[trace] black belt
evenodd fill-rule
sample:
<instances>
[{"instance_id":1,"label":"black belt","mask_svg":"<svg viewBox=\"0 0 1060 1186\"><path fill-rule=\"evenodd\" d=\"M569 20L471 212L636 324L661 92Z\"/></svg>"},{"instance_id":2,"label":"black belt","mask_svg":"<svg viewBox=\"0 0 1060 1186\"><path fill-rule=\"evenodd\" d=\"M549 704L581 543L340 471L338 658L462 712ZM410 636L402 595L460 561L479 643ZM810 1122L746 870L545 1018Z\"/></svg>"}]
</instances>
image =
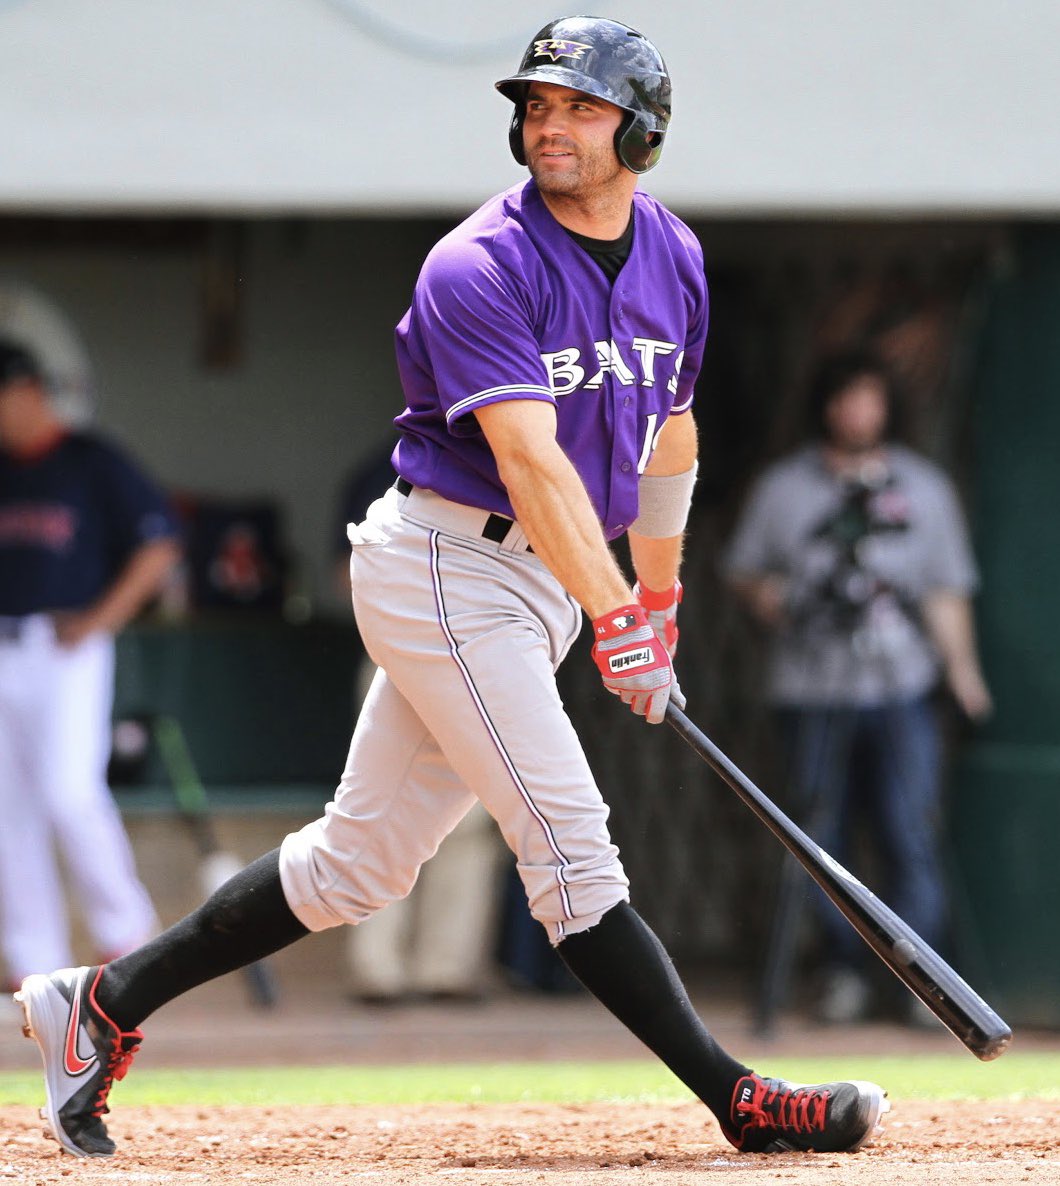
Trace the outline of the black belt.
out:
<instances>
[{"instance_id":1,"label":"black belt","mask_svg":"<svg viewBox=\"0 0 1060 1186\"><path fill-rule=\"evenodd\" d=\"M494 543L503 544L509 532L515 525L513 520L499 514L489 513L480 535ZM406 497L411 494L415 487L400 475L395 481L394 486L398 492ZM528 544L526 551L533 552Z\"/></svg>"}]
</instances>

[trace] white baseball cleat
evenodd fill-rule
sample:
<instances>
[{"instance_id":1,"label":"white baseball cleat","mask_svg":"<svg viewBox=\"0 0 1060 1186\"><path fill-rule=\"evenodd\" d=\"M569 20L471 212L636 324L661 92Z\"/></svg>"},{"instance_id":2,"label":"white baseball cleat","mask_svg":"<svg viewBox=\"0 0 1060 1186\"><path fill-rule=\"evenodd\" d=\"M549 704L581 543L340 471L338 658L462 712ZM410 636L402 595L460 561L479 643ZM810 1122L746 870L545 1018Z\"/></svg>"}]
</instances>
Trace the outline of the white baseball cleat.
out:
<instances>
[{"instance_id":1,"label":"white baseball cleat","mask_svg":"<svg viewBox=\"0 0 1060 1186\"><path fill-rule=\"evenodd\" d=\"M13 998L22 1007L24 1035L37 1040L45 1070L46 1105L40 1112L62 1149L76 1156L110 1156L116 1150L101 1117L108 1111L107 1100L113 1082L124 1077L143 1036L139 1028L126 1034L99 1008L94 994L103 968L79 967L26 978Z\"/></svg>"}]
</instances>

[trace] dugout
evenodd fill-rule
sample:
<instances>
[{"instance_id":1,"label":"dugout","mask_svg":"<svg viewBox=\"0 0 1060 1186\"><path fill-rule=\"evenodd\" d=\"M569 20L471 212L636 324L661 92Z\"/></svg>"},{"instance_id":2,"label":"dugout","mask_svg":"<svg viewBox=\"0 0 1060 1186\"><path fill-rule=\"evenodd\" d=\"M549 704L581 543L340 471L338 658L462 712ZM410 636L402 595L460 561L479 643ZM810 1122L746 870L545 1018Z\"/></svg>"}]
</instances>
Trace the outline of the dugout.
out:
<instances>
[{"instance_id":1,"label":"dugout","mask_svg":"<svg viewBox=\"0 0 1060 1186\"><path fill-rule=\"evenodd\" d=\"M694 596L682 613L685 654L696 656L696 670L682 675L698 720L764 788L780 790L757 686L762 646L717 582L716 557L751 475L797 437L799 383L821 335L847 332L859 317L906 319L931 344L913 409L914 442L953 471L965 495L985 580L979 606L985 666L999 704L996 720L977 736L957 735L950 805L951 859L960 896L955 961L1023 1019L1052 1023L1057 973L1052 948L1018 926L1056 898L1042 846L1055 813L1060 689L1051 680L1053 557L1048 509L1057 498L1052 391L1058 368L1050 325L1060 302L1060 226L995 220L692 220L704 245L712 291L712 331L697 412L705 453L686 571ZM268 496L283 508L298 603L313 606L309 623L209 614L181 626L146 625L123 642L123 681L131 704L145 682L182 716L208 779L232 812L282 800L314 810L330 780L321 755L338 771L349 700L350 652L330 663L351 636L330 582L330 515L346 467L384 432L397 398L389 341L423 253L450 222L445 219L136 219L0 218L0 270L25 278L60 301L91 342L99 376L98 419L130 441L169 485L235 497ZM644 910L682 961L751 977L762 950L779 847L675 737L614 728L614 704L598 690L591 667L572 658L563 672L564 690L615 810L614 825ZM250 704L236 687L241 671L256 691ZM122 800L135 813L149 802L129 792Z\"/></svg>"}]
</instances>

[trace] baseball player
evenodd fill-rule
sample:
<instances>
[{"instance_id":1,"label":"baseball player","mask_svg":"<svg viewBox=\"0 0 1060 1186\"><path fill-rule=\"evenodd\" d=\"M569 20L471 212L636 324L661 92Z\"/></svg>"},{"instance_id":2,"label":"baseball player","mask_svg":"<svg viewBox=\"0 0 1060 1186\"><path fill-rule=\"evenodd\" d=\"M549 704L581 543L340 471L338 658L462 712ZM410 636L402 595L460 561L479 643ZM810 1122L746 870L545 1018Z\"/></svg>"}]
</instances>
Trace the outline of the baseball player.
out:
<instances>
[{"instance_id":1,"label":"baseball player","mask_svg":"<svg viewBox=\"0 0 1060 1186\"><path fill-rule=\"evenodd\" d=\"M570 16L550 23L532 40L517 71L496 84L513 105L510 147L532 178L488 201L430 251L395 339L407 406L397 418L396 482L349 531L354 608L365 645L379 669L356 726L345 771L325 815L241 872L197 911L136 952L103 967L70 969L28 979L18 995L45 1062L49 1125L65 1149L83 1155L114 1151L101 1119L111 1081L125 1073L149 1013L193 986L328 926L357 922L410 889L419 867L478 797L492 814L516 857L531 909L574 974L709 1106L737 1150L855 1150L871 1139L888 1104L883 1089L861 1081L802 1086L760 1076L722 1050L697 1016L663 947L629 904L628 882L607 829L608 812L557 693L554 672L578 634L583 610L593 622L593 658L608 689L650 723L662 722L670 696L683 703L674 675L679 556L696 470L696 437L690 410L707 329L707 301L701 250L690 230L636 185L661 155L670 114L670 82L662 57L642 34L611 20ZM637 583L631 588L607 545L628 531Z\"/></svg>"},{"instance_id":2,"label":"baseball player","mask_svg":"<svg viewBox=\"0 0 1060 1186\"><path fill-rule=\"evenodd\" d=\"M64 896L52 846L60 850L97 951L107 959L140 945L157 927L153 907L135 872L131 850L104 776L109 756L115 633L159 587L176 555L175 526L164 499L122 452L92 433L68 430L52 402L37 358L13 342L0 340L0 940L7 973L14 981L71 961Z\"/></svg>"}]
</instances>

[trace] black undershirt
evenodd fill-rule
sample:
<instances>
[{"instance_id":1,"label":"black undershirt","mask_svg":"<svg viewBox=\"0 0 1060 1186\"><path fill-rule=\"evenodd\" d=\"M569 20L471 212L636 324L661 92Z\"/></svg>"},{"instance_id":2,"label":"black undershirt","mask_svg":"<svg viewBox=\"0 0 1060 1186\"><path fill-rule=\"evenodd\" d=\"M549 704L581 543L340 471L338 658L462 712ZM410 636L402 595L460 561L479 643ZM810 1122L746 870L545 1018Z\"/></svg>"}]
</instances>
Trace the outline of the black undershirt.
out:
<instances>
[{"instance_id":1,"label":"black undershirt","mask_svg":"<svg viewBox=\"0 0 1060 1186\"><path fill-rule=\"evenodd\" d=\"M633 241L634 223L632 217L622 236L614 240L601 240L588 237L564 228L569 236L593 258L613 284L631 251Z\"/></svg>"}]
</instances>

